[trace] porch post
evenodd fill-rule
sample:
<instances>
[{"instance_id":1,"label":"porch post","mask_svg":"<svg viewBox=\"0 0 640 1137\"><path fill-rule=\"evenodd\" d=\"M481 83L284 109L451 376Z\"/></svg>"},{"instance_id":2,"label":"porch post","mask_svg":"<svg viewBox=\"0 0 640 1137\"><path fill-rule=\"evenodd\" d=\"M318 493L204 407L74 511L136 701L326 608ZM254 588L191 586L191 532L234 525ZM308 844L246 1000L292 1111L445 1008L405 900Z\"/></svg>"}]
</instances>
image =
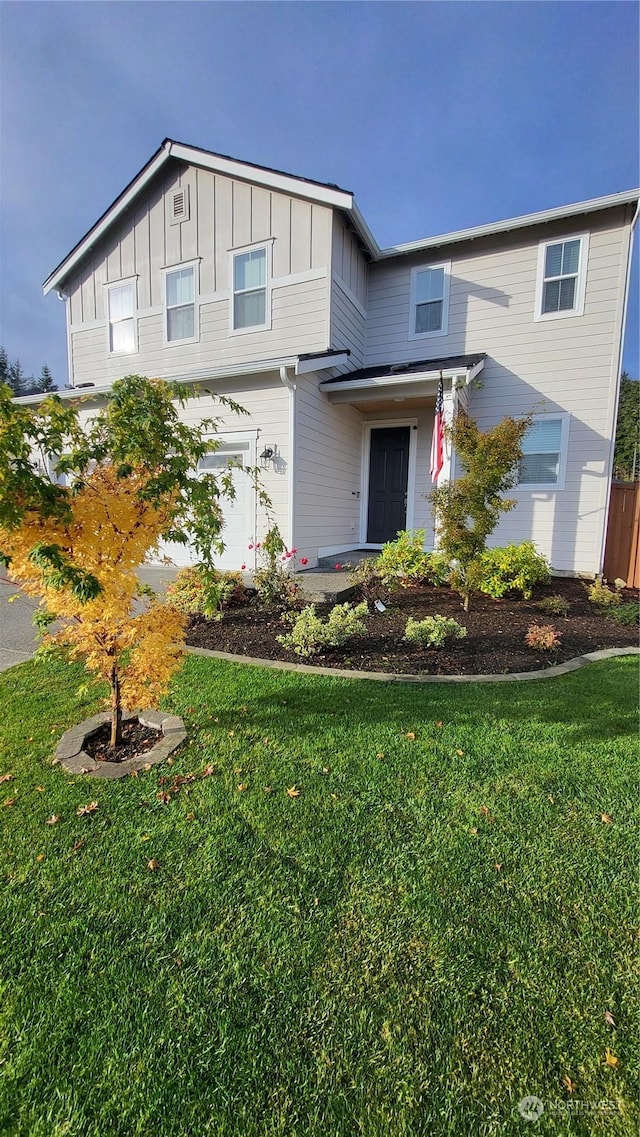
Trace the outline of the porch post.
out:
<instances>
[{"instance_id":1,"label":"porch post","mask_svg":"<svg viewBox=\"0 0 640 1137\"><path fill-rule=\"evenodd\" d=\"M435 484L439 487L451 480L454 475L454 456L451 445L450 432L456 410L458 393L453 381L448 392L444 392L443 403L444 437L443 452L443 464Z\"/></svg>"}]
</instances>

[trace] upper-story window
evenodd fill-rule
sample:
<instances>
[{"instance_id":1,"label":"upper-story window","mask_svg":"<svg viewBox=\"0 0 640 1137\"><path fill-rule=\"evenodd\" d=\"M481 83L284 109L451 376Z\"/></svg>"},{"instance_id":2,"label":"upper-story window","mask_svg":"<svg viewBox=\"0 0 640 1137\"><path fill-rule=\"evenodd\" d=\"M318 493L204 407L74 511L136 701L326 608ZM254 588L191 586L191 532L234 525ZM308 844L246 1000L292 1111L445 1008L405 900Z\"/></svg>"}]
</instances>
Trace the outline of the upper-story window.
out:
<instances>
[{"instance_id":1,"label":"upper-story window","mask_svg":"<svg viewBox=\"0 0 640 1137\"><path fill-rule=\"evenodd\" d=\"M551 414L535 416L522 441L522 456L519 467L519 485L529 488L553 488L560 489L564 486L569 416L565 413L556 415Z\"/></svg>"},{"instance_id":2,"label":"upper-story window","mask_svg":"<svg viewBox=\"0 0 640 1137\"><path fill-rule=\"evenodd\" d=\"M194 262L165 270L165 332L166 342L172 344L197 342L199 336L198 317L197 264Z\"/></svg>"},{"instance_id":3,"label":"upper-story window","mask_svg":"<svg viewBox=\"0 0 640 1137\"><path fill-rule=\"evenodd\" d=\"M448 327L448 313L450 270L450 263L413 268L411 273L409 338L419 338L446 335Z\"/></svg>"},{"instance_id":4,"label":"upper-story window","mask_svg":"<svg viewBox=\"0 0 640 1137\"><path fill-rule=\"evenodd\" d=\"M584 308L588 246L588 234L580 234L565 239L543 242L539 248L536 320L554 319L583 314Z\"/></svg>"},{"instance_id":5,"label":"upper-story window","mask_svg":"<svg viewBox=\"0 0 640 1137\"><path fill-rule=\"evenodd\" d=\"M108 285L107 290L108 318L108 349L110 354L120 354L135 353L137 349L136 290L136 280L132 279Z\"/></svg>"},{"instance_id":6,"label":"upper-story window","mask_svg":"<svg viewBox=\"0 0 640 1137\"><path fill-rule=\"evenodd\" d=\"M271 318L270 261L270 244L236 252L232 256L233 295L232 306L232 331L239 332L270 327Z\"/></svg>"}]
</instances>

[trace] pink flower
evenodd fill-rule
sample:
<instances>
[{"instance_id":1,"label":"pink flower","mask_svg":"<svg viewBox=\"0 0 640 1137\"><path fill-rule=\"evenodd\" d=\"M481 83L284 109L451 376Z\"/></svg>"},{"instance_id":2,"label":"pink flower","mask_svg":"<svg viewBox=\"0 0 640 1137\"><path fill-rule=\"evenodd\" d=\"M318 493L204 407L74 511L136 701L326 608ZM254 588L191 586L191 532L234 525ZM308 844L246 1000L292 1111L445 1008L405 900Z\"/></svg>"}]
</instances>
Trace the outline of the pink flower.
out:
<instances>
[{"instance_id":1,"label":"pink flower","mask_svg":"<svg viewBox=\"0 0 640 1137\"><path fill-rule=\"evenodd\" d=\"M297 553L297 549L295 548L293 548L290 555L294 555Z\"/></svg>"},{"instance_id":2,"label":"pink flower","mask_svg":"<svg viewBox=\"0 0 640 1137\"><path fill-rule=\"evenodd\" d=\"M335 566L334 565L336 571L337 571L341 570L342 566L340 563L336 563Z\"/></svg>"},{"instance_id":3,"label":"pink flower","mask_svg":"<svg viewBox=\"0 0 640 1137\"><path fill-rule=\"evenodd\" d=\"M308 559L306 557L302 557L301 559L300 557L300 563L301 565L305 565L308 563Z\"/></svg>"},{"instance_id":4,"label":"pink flower","mask_svg":"<svg viewBox=\"0 0 640 1137\"><path fill-rule=\"evenodd\" d=\"M251 550L255 547L254 546L251 542L248 546L248 549Z\"/></svg>"},{"instance_id":5,"label":"pink flower","mask_svg":"<svg viewBox=\"0 0 640 1137\"><path fill-rule=\"evenodd\" d=\"M256 549L257 550L261 548L261 544L260 543L256 543L255 547Z\"/></svg>"},{"instance_id":6,"label":"pink flower","mask_svg":"<svg viewBox=\"0 0 640 1137\"><path fill-rule=\"evenodd\" d=\"M282 554L281 559L283 562L287 560L287 554Z\"/></svg>"},{"instance_id":7,"label":"pink flower","mask_svg":"<svg viewBox=\"0 0 640 1137\"><path fill-rule=\"evenodd\" d=\"M245 570L246 569L246 565L244 562L241 566L241 570Z\"/></svg>"}]
</instances>

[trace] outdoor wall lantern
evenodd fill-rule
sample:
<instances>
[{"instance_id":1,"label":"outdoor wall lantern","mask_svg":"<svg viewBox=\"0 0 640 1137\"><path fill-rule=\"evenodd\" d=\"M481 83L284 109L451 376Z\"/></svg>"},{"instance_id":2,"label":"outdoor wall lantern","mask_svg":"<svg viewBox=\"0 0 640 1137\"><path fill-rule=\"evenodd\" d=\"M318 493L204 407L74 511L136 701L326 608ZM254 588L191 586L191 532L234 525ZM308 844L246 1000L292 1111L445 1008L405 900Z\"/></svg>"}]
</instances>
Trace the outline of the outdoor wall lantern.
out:
<instances>
[{"instance_id":1,"label":"outdoor wall lantern","mask_svg":"<svg viewBox=\"0 0 640 1137\"><path fill-rule=\"evenodd\" d=\"M275 448L270 446L265 446L265 447L259 457L265 467L269 462L274 460L275 456Z\"/></svg>"}]
</instances>

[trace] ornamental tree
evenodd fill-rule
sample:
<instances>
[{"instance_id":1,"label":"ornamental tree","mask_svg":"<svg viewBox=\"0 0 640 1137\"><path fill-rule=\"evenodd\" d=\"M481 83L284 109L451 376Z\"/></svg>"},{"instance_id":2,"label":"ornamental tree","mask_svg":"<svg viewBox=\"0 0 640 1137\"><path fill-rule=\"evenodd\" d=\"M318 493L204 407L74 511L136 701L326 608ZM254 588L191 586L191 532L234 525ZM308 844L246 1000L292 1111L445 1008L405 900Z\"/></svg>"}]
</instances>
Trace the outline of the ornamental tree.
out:
<instances>
[{"instance_id":1,"label":"ornamental tree","mask_svg":"<svg viewBox=\"0 0 640 1137\"><path fill-rule=\"evenodd\" d=\"M465 611L469 611L470 593L479 569L479 559L486 546L487 538L497 525L501 515L514 508L516 501L501 496L517 484L522 440L532 420L530 415L520 419L506 417L494 427L482 432L474 420L460 409L447 433L450 443L454 447L464 472L461 476L434 489L430 495L437 530L438 546L452 566L452 586L462 595Z\"/></svg>"},{"instance_id":2,"label":"ornamental tree","mask_svg":"<svg viewBox=\"0 0 640 1137\"><path fill-rule=\"evenodd\" d=\"M185 618L141 586L135 571L164 539L191 545L202 563L209 568L222 543L222 500L234 496L232 472L198 474L198 461L220 443L213 437L218 419L202 419L197 428L180 421L178 410L193 393L173 383L130 376L115 383L102 408L84 422L83 399L66 402L52 395L35 407L15 404L10 387L0 384L0 554L12 581L41 602L35 620L51 642L68 647L71 658L83 658L89 671L109 684L112 717L111 746L120 742L123 705L135 708L157 704L180 660ZM237 413L246 413L232 400L219 397L219 402ZM56 620L56 631L47 630Z\"/></svg>"}]
</instances>

